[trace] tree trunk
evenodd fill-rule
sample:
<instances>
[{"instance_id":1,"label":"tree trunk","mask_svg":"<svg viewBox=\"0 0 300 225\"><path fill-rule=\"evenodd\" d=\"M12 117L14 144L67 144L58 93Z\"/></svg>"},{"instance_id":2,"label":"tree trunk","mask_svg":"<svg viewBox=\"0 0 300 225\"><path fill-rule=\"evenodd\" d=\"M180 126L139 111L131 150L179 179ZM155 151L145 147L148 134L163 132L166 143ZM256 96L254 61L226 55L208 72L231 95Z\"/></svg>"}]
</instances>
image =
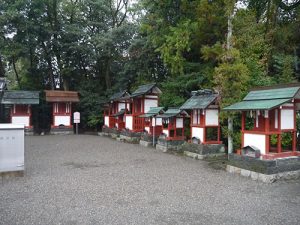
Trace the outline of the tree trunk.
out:
<instances>
[{"instance_id":1,"label":"tree trunk","mask_svg":"<svg viewBox=\"0 0 300 225\"><path fill-rule=\"evenodd\" d=\"M229 114L228 121L228 155L231 154L232 154L233 150L233 140L232 136L233 132L233 120L231 116Z\"/></svg>"},{"instance_id":2,"label":"tree trunk","mask_svg":"<svg viewBox=\"0 0 300 225\"><path fill-rule=\"evenodd\" d=\"M110 72L111 58L109 57L106 62L105 78L106 86L107 90L110 89L111 89L111 81Z\"/></svg>"},{"instance_id":3,"label":"tree trunk","mask_svg":"<svg viewBox=\"0 0 300 225\"><path fill-rule=\"evenodd\" d=\"M51 56L49 54L47 50L47 48L44 42L42 42L42 46L45 53L45 56L48 66L49 79L50 79L51 90L55 90L55 83L53 71L52 64Z\"/></svg>"},{"instance_id":4,"label":"tree trunk","mask_svg":"<svg viewBox=\"0 0 300 225\"><path fill-rule=\"evenodd\" d=\"M13 67L15 74L18 85L21 90L21 88L20 80L19 76L16 66L15 62L15 58L13 57L12 56L12 61Z\"/></svg>"},{"instance_id":5,"label":"tree trunk","mask_svg":"<svg viewBox=\"0 0 300 225\"><path fill-rule=\"evenodd\" d=\"M0 77L5 77L5 69L3 64L1 54L0 56Z\"/></svg>"},{"instance_id":6,"label":"tree trunk","mask_svg":"<svg viewBox=\"0 0 300 225\"><path fill-rule=\"evenodd\" d=\"M227 42L226 49L229 50L232 48L232 44L231 40L232 38L233 26L232 21L234 17L234 10L233 10L229 13L228 18L228 27L227 38Z\"/></svg>"},{"instance_id":7,"label":"tree trunk","mask_svg":"<svg viewBox=\"0 0 300 225\"><path fill-rule=\"evenodd\" d=\"M228 17L228 26L227 41L227 45L226 47L227 51L231 49L232 47L232 39L233 25L232 21L234 17L234 13L235 1L230 7L230 11ZM232 136L233 132L233 124L231 116L229 114L228 121L228 155L233 152L233 140Z\"/></svg>"}]
</instances>

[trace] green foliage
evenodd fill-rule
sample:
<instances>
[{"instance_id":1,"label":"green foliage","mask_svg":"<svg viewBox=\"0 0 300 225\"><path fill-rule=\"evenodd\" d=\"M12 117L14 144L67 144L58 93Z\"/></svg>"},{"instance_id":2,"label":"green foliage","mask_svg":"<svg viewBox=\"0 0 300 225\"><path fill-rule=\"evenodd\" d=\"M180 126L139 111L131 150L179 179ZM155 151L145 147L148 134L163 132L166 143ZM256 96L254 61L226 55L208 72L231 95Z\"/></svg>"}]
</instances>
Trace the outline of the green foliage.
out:
<instances>
[{"instance_id":1,"label":"green foliage","mask_svg":"<svg viewBox=\"0 0 300 225\"><path fill-rule=\"evenodd\" d=\"M203 82L203 78L204 77L199 74L193 73L195 74L191 74L183 76L173 77L168 79L164 82L162 84L162 92L163 92L160 98L160 103L162 106L169 107L181 106L186 100L186 99L190 97L190 93L191 91L200 89L201 85Z\"/></svg>"},{"instance_id":2,"label":"green foliage","mask_svg":"<svg viewBox=\"0 0 300 225\"><path fill-rule=\"evenodd\" d=\"M224 61L223 63L219 64L219 66L215 68L215 72L214 81L216 86L222 97L221 106L222 108L229 105L241 100L244 95L245 95L248 88L249 75L249 71L246 65L242 63L239 57L239 51L236 49L232 49L232 50L223 55Z\"/></svg>"}]
</instances>

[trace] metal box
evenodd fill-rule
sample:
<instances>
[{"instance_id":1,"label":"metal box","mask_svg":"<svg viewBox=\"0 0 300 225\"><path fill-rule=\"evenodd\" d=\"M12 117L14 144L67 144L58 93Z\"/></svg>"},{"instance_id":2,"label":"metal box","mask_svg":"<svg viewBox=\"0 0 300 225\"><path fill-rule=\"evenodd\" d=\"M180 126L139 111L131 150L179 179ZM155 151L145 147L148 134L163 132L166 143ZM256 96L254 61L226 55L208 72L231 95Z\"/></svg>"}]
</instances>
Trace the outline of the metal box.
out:
<instances>
[{"instance_id":1,"label":"metal box","mask_svg":"<svg viewBox=\"0 0 300 225\"><path fill-rule=\"evenodd\" d=\"M24 171L24 125L4 124L0 124L0 173L5 172Z\"/></svg>"}]
</instances>

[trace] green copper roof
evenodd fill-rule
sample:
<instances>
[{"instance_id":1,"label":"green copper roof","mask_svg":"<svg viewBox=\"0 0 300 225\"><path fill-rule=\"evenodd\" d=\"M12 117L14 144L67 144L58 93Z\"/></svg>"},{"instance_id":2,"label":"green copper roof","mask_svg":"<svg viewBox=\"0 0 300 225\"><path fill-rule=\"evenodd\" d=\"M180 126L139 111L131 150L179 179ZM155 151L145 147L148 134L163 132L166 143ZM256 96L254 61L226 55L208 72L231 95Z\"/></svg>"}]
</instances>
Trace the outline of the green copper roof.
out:
<instances>
[{"instance_id":1,"label":"green copper roof","mask_svg":"<svg viewBox=\"0 0 300 225\"><path fill-rule=\"evenodd\" d=\"M163 109L165 107L150 107L150 110L144 114L139 117L141 117L145 118L152 117L159 114L160 112L164 112Z\"/></svg>"},{"instance_id":2,"label":"green copper roof","mask_svg":"<svg viewBox=\"0 0 300 225\"><path fill-rule=\"evenodd\" d=\"M180 108L181 109L186 109L184 110L193 109L202 109L207 108L210 104L214 102L217 97L217 94L204 94L202 95L195 95L193 96L184 103Z\"/></svg>"},{"instance_id":3,"label":"green copper roof","mask_svg":"<svg viewBox=\"0 0 300 225\"><path fill-rule=\"evenodd\" d=\"M169 108L164 114L160 115L159 115L156 117L163 118L168 118L177 116L182 113L183 113L187 116L189 115L183 110L179 108Z\"/></svg>"},{"instance_id":4,"label":"green copper roof","mask_svg":"<svg viewBox=\"0 0 300 225\"><path fill-rule=\"evenodd\" d=\"M39 104L39 92L37 91L4 91L4 93L1 102L3 104Z\"/></svg>"},{"instance_id":5,"label":"green copper roof","mask_svg":"<svg viewBox=\"0 0 300 225\"><path fill-rule=\"evenodd\" d=\"M128 91L123 90L125 91L118 92L112 95L109 99L110 101L114 101L119 99L123 97L126 97L128 94L128 96L130 95L126 92Z\"/></svg>"},{"instance_id":6,"label":"green copper roof","mask_svg":"<svg viewBox=\"0 0 300 225\"><path fill-rule=\"evenodd\" d=\"M224 108L223 110L232 111L238 111L259 110L268 110L272 109L292 100L296 95L299 91L300 87L288 87L284 88L280 88L270 89L251 91L248 94L243 100L242 102L239 102L232 105Z\"/></svg>"},{"instance_id":7,"label":"green copper roof","mask_svg":"<svg viewBox=\"0 0 300 225\"><path fill-rule=\"evenodd\" d=\"M155 83L151 83L151 84L142 85L138 87L138 89L133 92L130 97L135 97L149 93L152 89L156 87L156 84ZM161 92L160 89L159 92Z\"/></svg>"},{"instance_id":8,"label":"green copper roof","mask_svg":"<svg viewBox=\"0 0 300 225\"><path fill-rule=\"evenodd\" d=\"M244 101L253 100L258 100L277 99L283 99L292 98L296 95L299 90L300 87L290 87L288 88L281 88L265 90L250 91L247 96L243 99Z\"/></svg>"},{"instance_id":9,"label":"green copper roof","mask_svg":"<svg viewBox=\"0 0 300 225\"><path fill-rule=\"evenodd\" d=\"M289 99L273 99L269 100L265 100L249 101L244 101L236 103L230 106L224 108L223 110L232 111L238 111L259 110L269 110L281 105L291 100Z\"/></svg>"},{"instance_id":10,"label":"green copper roof","mask_svg":"<svg viewBox=\"0 0 300 225\"><path fill-rule=\"evenodd\" d=\"M125 109L121 109L121 110L112 116L117 117L123 115L125 113Z\"/></svg>"}]
</instances>

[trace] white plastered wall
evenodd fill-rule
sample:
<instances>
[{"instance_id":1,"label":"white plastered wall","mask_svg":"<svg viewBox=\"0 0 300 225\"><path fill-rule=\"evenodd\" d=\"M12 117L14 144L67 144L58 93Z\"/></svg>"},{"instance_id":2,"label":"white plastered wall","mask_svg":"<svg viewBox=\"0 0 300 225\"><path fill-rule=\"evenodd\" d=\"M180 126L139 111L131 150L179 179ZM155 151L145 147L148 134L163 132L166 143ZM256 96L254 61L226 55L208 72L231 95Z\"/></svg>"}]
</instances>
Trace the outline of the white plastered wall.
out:
<instances>
[{"instance_id":1,"label":"white plastered wall","mask_svg":"<svg viewBox=\"0 0 300 225\"><path fill-rule=\"evenodd\" d=\"M176 128L183 128L183 118L176 118Z\"/></svg>"},{"instance_id":2,"label":"white plastered wall","mask_svg":"<svg viewBox=\"0 0 300 225\"><path fill-rule=\"evenodd\" d=\"M156 99L145 99L144 112L148 112L149 111L151 107L157 107L158 105L158 100Z\"/></svg>"},{"instance_id":3,"label":"white plastered wall","mask_svg":"<svg viewBox=\"0 0 300 225\"><path fill-rule=\"evenodd\" d=\"M104 123L108 128L109 125L109 116L105 116Z\"/></svg>"},{"instance_id":4,"label":"white plastered wall","mask_svg":"<svg viewBox=\"0 0 300 225\"><path fill-rule=\"evenodd\" d=\"M201 142L203 142L204 138L204 132L203 128L196 127L192 127L192 138L195 137L199 139L200 139Z\"/></svg>"},{"instance_id":5,"label":"white plastered wall","mask_svg":"<svg viewBox=\"0 0 300 225\"><path fill-rule=\"evenodd\" d=\"M266 152L266 135L253 134L249 134L245 133L244 136L244 145L243 147L250 145L257 147L261 152L261 154L265 154Z\"/></svg>"},{"instance_id":6,"label":"white plastered wall","mask_svg":"<svg viewBox=\"0 0 300 225\"><path fill-rule=\"evenodd\" d=\"M294 129L294 110L292 109L282 109L281 112L281 129Z\"/></svg>"},{"instance_id":7,"label":"white plastered wall","mask_svg":"<svg viewBox=\"0 0 300 225\"><path fill-rule=\"evenodd\" d=\"M149 134L150 131L150 128L147 126L145 126L145 132L146 130Z\"/></svg>"},{"instance_id":8,"label":"white plastered wall","mask_svg":"<svg viewBox=\"0 0 300 225\"><path fill-rule=\"evenodd\" d=\"M162 118L156 118L156 124L157 126L161 126L162 124Z\"/></svg>"},{"instance_id":9,"label":"white plastered wall","mask_svg":"<svg viewBox=\"0 0 300 225\"><path fill-rule=\"evenodd\" d=\"M169 131L167 129L163 129L162 133L164 133L168 138L169 136Z\"/></svg>"},{"instance_id":10,"label":"white plastered wall","mask_svg":"<svg viewBox=\"0 0 300 225\"><path fill-rule=\"evenodd\" d=\"M17 124L15 125L20 124L25 126L29 126L30 124L30 117L28 116L12 116L12 124Z\"/></svg>"},{"instance_id":11,"label":"white plastered wall","mask_svg":"<svg viewBox=\"0 0 300 225\"><path fill-rule=\"evenodd\" d=\"M206 112L205 117L205 121L206 125L209 125L218 126L218 110L214 109L207 109Z\"/></svg>"},{"instance_id":12,"label":"white plastered wall","mask_svg":"<svg viewBox=\"0 0 300 225\"><path fill-rule=\"evenodd\" d=\"M125 122L125 128L126 128L130 130L134 129L133 128L133 120L132 116L128 115L124 116L126 117Z\"/></svg>"},{"instance_id":13,"label":"white plastered wall","mask_svg":"<svg viewBox=\"0 0 300 225\"><path fill-rule=\"evenodd\" d=\"M125 103L118 103L118 109L119 111L123 109L125 109Z\"/></svg>"},{"instance_id":14,"label":"white plastered wall","mask_svg":"<svg viewBox=\"0 0 300 225\"><path fill-rule=\"evenodd\" d=\"M57 126L61 125L62 124L65 126L70 126L70 116L54 116L54 125Z\"/></svg>"}]
</instances>

